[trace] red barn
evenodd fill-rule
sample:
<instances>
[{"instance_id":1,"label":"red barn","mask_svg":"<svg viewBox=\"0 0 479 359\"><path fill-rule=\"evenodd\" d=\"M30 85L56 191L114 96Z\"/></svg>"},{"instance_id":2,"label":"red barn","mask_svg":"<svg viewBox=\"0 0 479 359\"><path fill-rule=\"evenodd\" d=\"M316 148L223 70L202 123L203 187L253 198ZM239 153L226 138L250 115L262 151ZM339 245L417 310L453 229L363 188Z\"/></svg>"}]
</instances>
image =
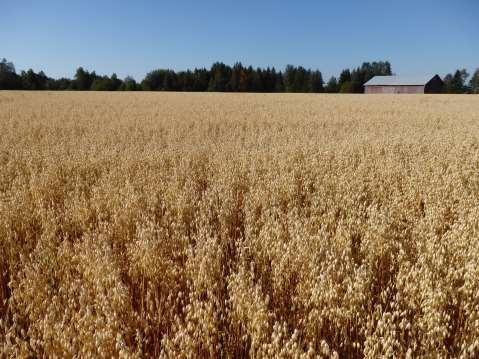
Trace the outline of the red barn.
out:
<instances>
[{"instance_id":1,"label":"red barn","mask_svg":"<svg viewBox=\"0 0 479 359\"><path fill-rule=\"evenodd\" d=\"M366 94L413 94L436 93L442 93L443 81L437 74L433 76L414 77L392 76L376 76L364 84Z\"/></svg>"}]
</instances>

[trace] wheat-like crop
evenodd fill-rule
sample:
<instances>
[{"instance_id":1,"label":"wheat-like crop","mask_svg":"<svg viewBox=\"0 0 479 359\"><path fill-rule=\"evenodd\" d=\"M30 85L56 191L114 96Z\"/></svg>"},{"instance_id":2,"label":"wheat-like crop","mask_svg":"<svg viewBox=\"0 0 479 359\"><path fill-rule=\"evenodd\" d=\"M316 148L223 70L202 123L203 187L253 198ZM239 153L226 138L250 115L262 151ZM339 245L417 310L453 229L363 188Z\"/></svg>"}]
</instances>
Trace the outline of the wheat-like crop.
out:
<instances>
[{"instance_id":1,"label":"wheat-like crop","mask_svg":"<svg viewBox=\"0 0 479 359\"><path fill-rule=\"evenodd\" d=\"M372 96L354 95L1 92L0 103L0 357L258 357L308 358L449 357L476 358L479 354L479 98L472 96Z\"/></svg>"}]
</instances>

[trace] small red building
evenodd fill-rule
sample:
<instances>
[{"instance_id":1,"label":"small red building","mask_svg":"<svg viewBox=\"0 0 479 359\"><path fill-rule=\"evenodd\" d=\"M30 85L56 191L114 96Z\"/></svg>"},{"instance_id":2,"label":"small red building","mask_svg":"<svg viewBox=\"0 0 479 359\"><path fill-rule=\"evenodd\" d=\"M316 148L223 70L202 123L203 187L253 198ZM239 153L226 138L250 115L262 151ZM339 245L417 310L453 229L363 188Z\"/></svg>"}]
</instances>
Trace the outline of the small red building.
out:
<instances>
[{"instance_id":1,"label":"small red building","mask_svg":"<svg viewBox=\"0 0 479 359\"><path fill-rule=\"evenodd\" d=\"M432 76L414 77L392 76L376 76L364 84L366 94L413 94L436 93L441 93L443 88L444 83L438 75Z\"/></svg>"}]
</instances>

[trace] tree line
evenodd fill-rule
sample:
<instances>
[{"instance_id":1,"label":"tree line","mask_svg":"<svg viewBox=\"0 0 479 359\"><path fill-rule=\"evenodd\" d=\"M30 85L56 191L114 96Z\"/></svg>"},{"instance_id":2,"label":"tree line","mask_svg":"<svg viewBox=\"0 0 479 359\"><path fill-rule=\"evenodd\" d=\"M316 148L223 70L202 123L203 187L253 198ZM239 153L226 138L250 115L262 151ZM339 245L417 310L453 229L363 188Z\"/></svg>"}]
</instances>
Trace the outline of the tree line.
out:
<instances>
[{"instance_id":1,"label":"tree line","mask_svg":"<svg viewBox=\"0 0 479 359\"><path fill-rule=\"evenodd\" d=\"M224 92L264 92L333 93L364 93L364 83L377 75L392 75L391 65L388 61L366 62L356 68L343 70L338 77L333 76L325 84L321 71L308 69L301 66L287 65L284 71L277 71L274 67L260 68L245 66L239 62L231 66L218 62L214 63L210 69L200 68L178 72L170 69L160 69L149 72L140 83L130 76L120 80L115 73L110 76L99 75L94 71L89 71L81 67L77 69L73 79L65 78L55 79L48 76L42 71L37 73L31 69L17 74L14 64L4 59L0 61L0 89L19 90L53 90L102 91L201 91ZM448 74L444 79L444 93L479 93L479 68L467 83L469 76L466 70L458 70L453 74Z\"/></svg>"},{"instance_id":2,"label":"tree line","mask_svg":"<svg viewBox=\"0 0 479 359\"><path fill-rule=\"evenodd\" d=\"M472 76L468 84L467 80L469 76L468 72L464 69L455 71L454 74L449 73L443 78L444 84L444 92L447 93L459 94L466 93L472 93L479 94L479 67Z\"/></svg>"}]
</instances>

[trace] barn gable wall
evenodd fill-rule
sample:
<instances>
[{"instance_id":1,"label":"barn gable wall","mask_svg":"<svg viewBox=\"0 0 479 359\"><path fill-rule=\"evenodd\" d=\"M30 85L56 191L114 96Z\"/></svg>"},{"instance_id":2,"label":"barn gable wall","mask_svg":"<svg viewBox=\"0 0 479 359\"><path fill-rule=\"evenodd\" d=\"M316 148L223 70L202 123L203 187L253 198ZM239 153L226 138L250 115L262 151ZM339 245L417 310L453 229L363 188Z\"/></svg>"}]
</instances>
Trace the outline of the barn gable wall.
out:
<instances>
[{"instance_id":1,"label":"barn gable wall","mask_svg":"<svg viewBox=\"0 0 479 359\"><path fill-rule=\"evenodd\" d=\"M444 84L442 80L436 75L426 84L425 89L425 93L442 93L443 91L443 86Z\"/></svg>"}]
</instances>

